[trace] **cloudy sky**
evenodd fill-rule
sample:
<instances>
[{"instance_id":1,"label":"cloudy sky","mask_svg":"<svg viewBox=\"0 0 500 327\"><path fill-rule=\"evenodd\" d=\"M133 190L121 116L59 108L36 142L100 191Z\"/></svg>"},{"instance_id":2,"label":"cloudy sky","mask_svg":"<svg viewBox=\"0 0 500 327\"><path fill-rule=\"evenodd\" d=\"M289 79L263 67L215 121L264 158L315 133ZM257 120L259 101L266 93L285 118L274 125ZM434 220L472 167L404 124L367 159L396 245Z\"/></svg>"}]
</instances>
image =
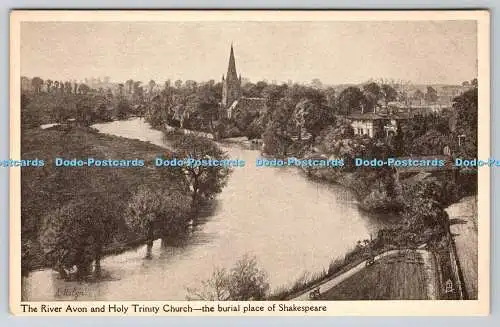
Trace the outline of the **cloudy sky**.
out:
<instances>
[{"instance_id":1,"label":"cloudy sky","mask_svg":"<svg viewBox=\"0 0 500 327\"><path fill-rule=\"evenodd\" d=\"M327 84L356 83L363 82L371 78L386 78L401 79L423 84L440 83L456 84L477 77L477 33L475 21L399 21L394 22L150 22L24 22L21 26L21 72L23 76L48 78L62 80L109 76L112 81L139 80L146 82L151 79L160 82L170 79L205 81L210 79L219 80L226 71L231 41L233 42L238 73L251 80L288 81L306 82L316 78Z\"/></svg>"}]
</instances>

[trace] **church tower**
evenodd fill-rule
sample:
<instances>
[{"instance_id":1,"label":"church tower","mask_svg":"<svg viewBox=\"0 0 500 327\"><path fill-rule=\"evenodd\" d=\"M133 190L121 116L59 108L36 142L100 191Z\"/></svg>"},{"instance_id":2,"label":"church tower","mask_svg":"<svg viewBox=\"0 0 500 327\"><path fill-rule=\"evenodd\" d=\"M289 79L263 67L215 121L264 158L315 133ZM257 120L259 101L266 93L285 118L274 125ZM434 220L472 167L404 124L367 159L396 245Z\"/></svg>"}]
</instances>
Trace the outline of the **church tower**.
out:
<instances>
[{"instance_id":1,"label":"church tower","mask_svg":"<svg viewBox=\"0 0 500 327\"><path fill-rule=\"evenodd\" d=\"M229 63L227 73L225 77L226 78L222 77L222 84L223 88L222 93L222 106L225 108L229 106L236 100L240 98L241 94L241 77L242 76L238 77L236 69L235 59L234 56L233 45L231 44Z\"/></svg>"}]
</instances>

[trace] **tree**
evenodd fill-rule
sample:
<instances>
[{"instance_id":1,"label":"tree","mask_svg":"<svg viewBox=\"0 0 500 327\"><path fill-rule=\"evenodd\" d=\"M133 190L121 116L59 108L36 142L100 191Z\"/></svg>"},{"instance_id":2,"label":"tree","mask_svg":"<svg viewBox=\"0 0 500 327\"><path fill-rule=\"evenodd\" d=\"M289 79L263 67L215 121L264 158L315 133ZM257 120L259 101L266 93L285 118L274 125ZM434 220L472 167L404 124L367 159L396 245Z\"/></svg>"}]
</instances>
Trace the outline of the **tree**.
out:
<instances>
[{"instance_id":1,"label":"tree","mask_svg":"<svg viewBox=\"0 0 500 327\"><path fill-rule=\"evenodd\" d=\"M114 201L100 194L96 194L83 200L75 200L64 205L45 217L40 240L45 254L54 269L60 273L63 278L69 278L67 273L73 266L77 266L77 279L86 278L91 272L91 264L95 260L95 274L98 278L100 274L100 262L104 246L112 242L117 229L116 220L112 217Z\"/></svg>"},{"instance_id":2,"label":"tree","mask_svg":"<svg viewBox=\"0 0 500 327\"><path fill-rule=\"evenodd\" d=\"M91 123L93 119L92 104L92 100L88 97L85 96L81 97L76 105L77 116L76 119L78 123L83 125L84 126L89 126Z\"/></svg>"},{"instance_id":3,"label":"tree","mask_svg":"<svg viewBox=\"0 0 500 327\"><path fill-rule=\"evenodd\" d=\"M90 91L90 87L88 85L84 84L80 84L78 87L78 90L79 94L85 95L89 93Z\"/></svg>"},{"instance_id":4,"label":"tree","mask_svg":"<svg viewBox=\"0 0 500 327\"><path fill-rule=\"evenodd\" d=\"M127 226L132 230L138 231L141 236L146 242L147 246L146 259L152 259L152 248L154 240L158 237L162 237L162 245L165 246L169 238L179 236L185 229L187 221L189 217L189 199L179 191L174 189L160 189L141 186L133 196L126 209L126 213L125 218Z\"/></svg>"},{"instance_id":5,"label":"tree","mask_svg":"<svg viewBox=\"0 0 500 327\"><path fill-rule=\"evenodd\" d=\"M458 148L458 153L469 158L477 158L478 118L478 90L476 87L465 92L453 100L453 107L456 120L456 124L455 137L461 136L465 137L462 141L459 150Z\"/></svg>"},{"instance_id":6,"label":"tree","mask_svg":"<svg viewBox=\"0 0 500 327\"><path fill-rule=\"evenodd\" d=\"M311 83L311 86L314 88L318 89L322 89L323 87L323 85L320 79L316 78L314 78Z\"/></svg>"},{"instance_id":7,"label":"tree","mask_svg":"<svg viewBox=\"0 0 500 327\"><path fill-rule=\"evenodd\" d=\"M230 300L230 296L229 287L230 283L227 271L222 268L216 267L211 275L208 279L201 282L201 288L188 288L187 291L188 291L187 300L217 301L226 301Z\"/></svg>"},{"instance_id":8,"label":"tree","mask_svg":"<svg viewBox=\"0 0 500 327\"><path fill-rule=\"evenodd\" d=\"M141 85L142 82L140 81L135 81L133 85L133 92L134 100L137 102L141 102L143 101L143 97L144 91L142 86Z\"/></svg>"},{"instance_id":9,"label":"tree","mask_svg":"<svg viewBox=\"0 0 500 327\"><path fill-rule=\"evenodd\" d=\"M129 95L132 95L133 92L134 80L130 79L125 82L126 89L126 93Z\"/></svg>"},{"instance_id":10,"label":"tree","mask_svg":"<svg viewBox=\"0 0 500 327\"><path fill-rule=\"evenodd\" d=\"M125 100L123 99L119 101L115 108L115 115L119 120L122 119L126 118L129 113L130 113L131 109L129 103Z\"/></svg>"},{"instance_id":11,"label":"tree","mask_svg":"<svg viewBox=\"0 0 500 327\"><path fill-rule=\"evenodd\" d=\"M381 87L381 92L382 98L384 101L386 108L388 104L388 103L396 100L398 95L397 92L391 85L387 84L383 84Z\"/></svg>"},{"instance_id":12,"label":"tree","mask_svg":"<svg viewBox=\"0 0 500 327\"><path fill-rule=\"evenodd\" d=\"M46 79L47 91L49 93L51 92L51 88L53 84L53 81L49 79L47 81Z\"/></svg>"},{"instance_id":13,"label":"tree","mask_svg":"<svg viewBox=\"0 0 500 327\"><path fill-rule=\"evenodd\" d=\"M334 88L333 87L329 87L325 90L326 104L328 106L334 109L336 106L336 92Z\"/></svg>"},{"instance_id":14,"label":"tree","mask_svg":"<svg viewBox=\"0 0 500 327\"><path fill-rule=\"evenodd\" d=\"M24 93L22 93L21 96L20 105L21 109L23 109L27 108L31 101L30 100L28 96Z\"/></svg>"},{"instance_id":15,"label":"tree","mask_svg":"<svg viewBox=\"0 0 500 327\"><path fill-rule=\"evenodd\" d=\"M295 117L299 118L300 121L299 124L301 128L305 128L313 137L313 141L319 134L323 128L332 123L333 117L332 113L327 106L320 104L314 102L306 99L298 103L295 109Z\"/></svg>"},{"instance_id":16,"label":"tree","mask_svg":"<svg viewBox=\"0 0 500 327\"><path fill-rule=\"evenodd\" d=\"M419 102L420 106L422 103L422 101L425 97L424 93L419 89L418 89L414 92L413 97L413 99Z\"/></svg>"},{"instance_id":17,"label":"tree","mask_svg":"<svg viewBox=\"0 0 500 327\"><path fill-rule=\"evenodd\" d=\"M367 108L369 110L373 110L377 105L378 107L378 102L382 97L383 96L382 91L380 87L377 83L373 82L363 85L363 91L365 98L366 96Z\"/></svg>"},{"instance_id":18,"label":"tree","mask_svg":"<svg viewBox=\"0 0 500 327\"><path fill-rule=\"evenodd\" d=\"M449 223L449 219L440 200L443 198L441 185L434 181L423 181L413 185L409 186L404 189L405 204L405 208L403 212L403 217L406 223L407 227L413 230L420 231L431 228L439 228L449 236L450 234Z\"/></svg>"},{"instance_id":19,"label":"tree","mask_svg":"<svg viewBox=\"0 0 500 327\"><path fill-rule=\"evenodd\" d=\"M120 98L122 98L124 94L124 85L123 83L119 83L118 86L119 94Z\"/></svg>"},{"instance_id":20,"label":"tree","mask_svg":"<svg viewBox=\"0 0 500 327\"><path fill-rule=\"evenodd\" d=\"M338 104L338 108L341 114L348 115L355 111L363 111L366 106L366 99L360 89L356 87L348 87L340 93L337 100Z\"/></svg>"},{"instance_id":21,"label":"tree","mask_svg":"<svg viewBox=\"0 0 500 327\"><path fill-rule=\"evenodd\" d=\"M39 77L34 77L31 82L33 87L34 92L36 93L40 93L43 85L44 83L43 79L42 79Z\"/></svg>"},{"instance_id":22,"label":"tree","mask_svg":"<svg viewBox=\"0 0 500 327\"><path fill-rule=\"evenodd\" d=\"M154 89L156 85L156 82L154 80L150 80L148 84L148 91L150 95L152 94Z\"/></svg>"},{"instance_id":23,"label":"tree","mask_svg":"<svg viewBox=\"0 0 500 327\"><path fill-rule=\"evenodd\" d=\"M272 155L287 156L289 147L291 146L293 142L292 137L292 131L297 128L293 115L295 108L292 102L286 99L280 99L275 107L274 111L270 112L270 118L263 135L264 152Z\"/></svg>"},{"instance_id":24,"label":"tree","mask_svg":"<svg viewBox=\"0 0 500 327\"><path fill-rule=\"evenodd\" d=\"M425 96L425 100L429 103L433 103L437 101L438 97L437 91L432 87L430 86L428 86L424 98Z\"/></svg>"},{"instance_id":25,"label":"tree","mask_svg":"<svg viewBox=\"0 0 500 327\"><path fill-rule=\"evenodd\" d=\"M449 144L449 140L447 136L433 129L429 129L424 135L412 140L411 147L411 153L417 155L432 155L441 154L445 146Z\"/></svg>"},{"instance_id":26,"label":"tree","mask_svg":"<svg viewBox=\"0 0 500 327\"><path fill-rule=\"evenodd\" d=\"M203 198L211 198L222 191L227 182L229 173L229 169L220 165L216 166L190 165L185 165L183 169L187 177L191 189L192 203L193 210L196 210L199 202ZM191 158L195 160L223 160L227 159L226 153L218 147L216 143L208 139L189 134L178 137L173 144L177 158Z\"/></svg>"},{"instance_id":27,"label":"tree","mask_svg":"<svg viewBox=\"0 0 500 327\"><path fill-rule=\"evenodd\" d=\"M64 83L65 88L65 92L68 94L71 94L72 92L72 85L70 81L68 81Z\"/></svg>"},{"instance_id":28,"label":"tree","mask_svg":"<svg viewBox=\"0 0 500 327\"><path fill-rule=\"evenodd\" d=\"M266 105L271 115L276 108L279 102L285 95L285 88L281 86L270 84L271 85L266 85L264 89L263 88L262 93L263 99L264 97L266 101ZM256 84L259 85L260 82Z\"/></svg>"},{"instance_id":29,"label":"tree","mask_svg":"<svg viewBox=\"0 0 500 327\"><path fill-rule=\"evenodd\" d=\"M264 300L269 288L267 273L258 266L256 258L245 254L241 259L240 258L229 272L224 269L216 268L211 277L207 280L202 282L202 287L200 290L194 289L188 289L188 300L201 300L212 301L216 300L229 301L255 301Z\"/></svg>"},{"instance_id":30,"label":"tree","mask_svg":"<svg viewBox=\"0 0 500 327\"><path fill-rule=\"evenodd\" d=\"M214 130L214 120L216 119L218 112L218 97L215 88L209 84L205 84L198 88L195 98L195 109L200 115L205 123L205 124L209 126L211 132L215 131Z\"/></svg>"}]
</instances>

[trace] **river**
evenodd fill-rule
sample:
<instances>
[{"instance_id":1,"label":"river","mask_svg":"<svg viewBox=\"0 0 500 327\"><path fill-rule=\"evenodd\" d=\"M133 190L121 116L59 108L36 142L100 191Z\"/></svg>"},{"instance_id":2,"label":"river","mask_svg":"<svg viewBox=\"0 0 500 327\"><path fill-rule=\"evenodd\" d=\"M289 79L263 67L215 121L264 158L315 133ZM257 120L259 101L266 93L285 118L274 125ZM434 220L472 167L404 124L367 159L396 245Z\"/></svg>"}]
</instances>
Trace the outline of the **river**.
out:
<instances>
[{"instance_id":1,"label":"river","mask_svg":"<svg viewBox=\"0 0 500 327\"><path fill-rule=\"evenodd\" d=\"M368 238L385 224L383 218L360 211L353 196L343 187L310 181L303 176L299 170L290 168L255 168L255 161L261 154L257 151L234 145L223 145L230 158L246 160L245 168L234 168L228 184L217 198L215 211L204 223L196 228L187 245L175 248L171 247L161 248L159 242L155 242L153 250L153 260L144 260L145 247L118 255L105 258L102 262L103 270L110 274L111 278L97 283L67 282L60 280L52 270L33 271L26 284L27 299L32 301L53 300L186 300L187 288L199 287L201 281L208 278L216 266L229 268L245 254L256 256L259 264L268 274L271 289L291 284L307 272L319 272L327 268L331 260L342 256L360 240ZM99 132L146 141L163 146L162 133L152 129L140 118L95 125Z\"/></svg>"}]
</instances>

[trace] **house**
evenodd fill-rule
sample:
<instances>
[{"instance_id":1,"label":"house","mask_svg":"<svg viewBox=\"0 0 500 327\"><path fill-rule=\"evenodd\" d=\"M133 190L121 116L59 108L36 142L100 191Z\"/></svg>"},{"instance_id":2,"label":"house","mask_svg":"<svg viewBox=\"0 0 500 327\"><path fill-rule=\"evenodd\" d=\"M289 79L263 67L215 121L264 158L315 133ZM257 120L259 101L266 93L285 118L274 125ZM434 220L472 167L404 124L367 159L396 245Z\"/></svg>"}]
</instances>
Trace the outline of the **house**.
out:
<instances>
[{"instance_id":1,"label":"house","mask_svg":"<svg viewBox=\"0 0 500 327\"><path fill-rule=\"evenodd\" d=\"M368 135L370 138L377 137L385 136L384 127L389 121L388 117L384 115L372 112L367 113L353 113L346 117L351 123L355 135Z\"/></svg>"}]
</instances>

